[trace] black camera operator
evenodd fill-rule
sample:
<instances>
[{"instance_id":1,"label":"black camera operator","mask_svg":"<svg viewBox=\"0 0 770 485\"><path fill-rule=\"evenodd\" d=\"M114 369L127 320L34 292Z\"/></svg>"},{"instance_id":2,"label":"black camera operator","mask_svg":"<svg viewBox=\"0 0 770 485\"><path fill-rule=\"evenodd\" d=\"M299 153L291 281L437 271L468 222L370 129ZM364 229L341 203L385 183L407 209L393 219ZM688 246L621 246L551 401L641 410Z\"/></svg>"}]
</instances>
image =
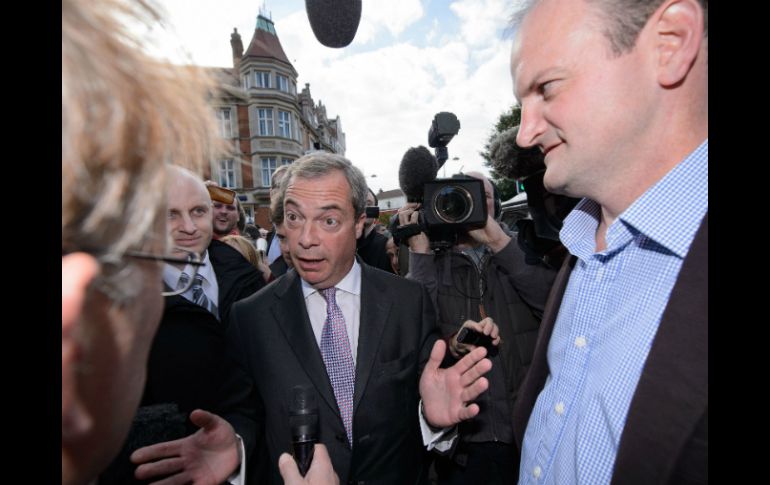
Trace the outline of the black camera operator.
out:
<instances>
[{"instance_id":1,"label":"black camera operator","mask_svg":"<svg viewBox=\"0 0 770 485\"><path fill-rule=\"evenodd\" d=\"M493 337L490 355L494 366L488 375L489 389L477 402L482 410L476 417L461 424L451 442L447 438L437 445L436 471L441 484L468 483L507 483L518 474L518 458L512 430L511 413L518 389L525 376L532 357L545 302L556 274L555 270L543 264L526 264L524 253L507 228L496 220L500 211L493 184L480 173L468 173L472 177L481 180L484 188L486 223L481 227L473 226L458 229L449 248L435 242L436 236L419 220L425 218L425 210L430 211L430 201L424 200L426 207L420 216L421 203L408 203L398 211L399 226L404 227L420 224L423 231L405 238L409 247L409 273L406 277L422 282L430 293L437 311L442 332L453 358L457 359L475 347L457 342L458 331L465 326Z\"/></svg>"}]
</instances>

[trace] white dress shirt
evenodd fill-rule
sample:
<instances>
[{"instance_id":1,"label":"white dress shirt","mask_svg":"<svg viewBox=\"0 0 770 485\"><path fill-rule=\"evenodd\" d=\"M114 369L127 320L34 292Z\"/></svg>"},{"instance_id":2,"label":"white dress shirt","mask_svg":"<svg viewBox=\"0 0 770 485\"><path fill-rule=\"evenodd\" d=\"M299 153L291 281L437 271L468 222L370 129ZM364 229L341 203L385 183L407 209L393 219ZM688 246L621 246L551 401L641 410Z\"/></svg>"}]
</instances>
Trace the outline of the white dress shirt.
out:
<instances>
[{"instance_id":1,"label":"white dress shirt","mask_svg":"<svg viewBox=\"0 0 770 485\"><path fill-rule=\"evenodd\" d=\"M354 260L352 267L345 277L336 285L336 301L343 315L354 364L356 361L360 323L361 269L360 264ZM327 304L325 299L318 290L309 285L306 281L301 280L302 289L308 314L317 344L320 348L321 337L327 314Z\"/></svg>"},{"instance_id":2,"label":"white dress shirt","mask_svg":"<svg viewBox=\"0 0 770 485\"><path fill-rule=\"evenodd\" d=\"M203 277L202 287L205 294L209 300L214 302L219 307L218 290L216 275L209 259L208 251L205 251L202 262L205 265L198 267L198 273ZM182 270L170 264L164 264L163 277L165 284L172 289L176 289L178 285ZM194 303L192 285L189 289L181 295L189 301Z\"/></svg>"}]
</instances>

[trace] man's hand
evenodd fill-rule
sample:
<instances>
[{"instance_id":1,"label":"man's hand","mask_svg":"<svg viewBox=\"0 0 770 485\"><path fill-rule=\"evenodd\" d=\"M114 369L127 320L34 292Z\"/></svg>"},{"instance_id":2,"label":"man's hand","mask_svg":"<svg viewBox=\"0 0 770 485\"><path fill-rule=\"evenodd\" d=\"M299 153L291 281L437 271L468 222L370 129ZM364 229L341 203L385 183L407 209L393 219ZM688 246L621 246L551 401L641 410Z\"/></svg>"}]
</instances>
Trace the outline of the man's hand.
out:
<instances>
[{"instance_id":1,"label":"man's hand","mask_svg":"<svg viewBox=\"0 0 770 485\"><path fill-rule=\"evenodd\" d=\"M489 336L491 337L493 346L498 346L501 340L499 336L499 329L491 317L487 317L478 322L470 320L465 321L461 328L467 327ZM457 338L458 332L450 339L450 352L455 358L459 358L477 347L474 345L457 342Z\"/></svg>"},{"instance_id":2,"label":"man's hand","mask_svg":"<svg viewBox=\"0 0 770 485\"><path fill-rule=\"evenodd\" d=\"M398 210L399 225L418 224L418 220L419 214L418 210L421 205L418 203L407 203ZM411 251L416 253L427 254L431 254L430 246L430 242L427 236L424 232L421 232L409 238L407 242Z\"/></svg>"},{"instance_id":3,"label":"man's hand","mask_svg":"<svg viewBox=\"0 0 770 485\"><path fill-rule=\"evenodd\" d=\"M195 485L218 485L225 481L238 467L240 463L238 439L232 426L219 416L202 410L194 410L190 416L191 421L201 428L194 434L178 440L160 443L138 449L131 456L131 461L140 465L135 472L136 479L143 480L173 475L173 480L167 483L191 483Z\"/></svg>"},{"instance_id":4,"label":"man's hand","mask_svg":"<svg viewBox=\"0 0 770 485\"><path fill-rule=\"evenodd\" d=\"M483 228L468 231L469 236L479 243L487 245L491 249L493 253L497 253L503 249L511 240L511 237L506 234L498 222L493 219L492 215L488 215L487 222Z\"/></svg>"},{"instance_id":5,"label":"man's hand","mask_svg":"<svg viewBox=\"0 0 770 485\"><path fill-rule=\"evenodd\" d=\"M323 444L316 444L312 463L305 477L301 476L295 461L288 453L284 453L279 457L278 466L285 485L339 485L339 479L334 470L326 448Z\"/></svg>"},{"instance_id":6,"label":"man's hand","mask_svg":"<svg viewBox=\"0 0 770 485\"><path fill-rule=\"evenodd\" d=\"M439 368L446 351L446 343L442 340L438 340L433 347L431 354L420 379L419 389L423 404L424 417L432 427L441 428L452 426L463 420L471 418L478 414L480 407L476 404L468 404L488 388L488 380L481 376L491 370L492 364L489 359L485 359L486 351L484 347L476 348L451 367L446 369Z\"/></svg>"}]
</instances>

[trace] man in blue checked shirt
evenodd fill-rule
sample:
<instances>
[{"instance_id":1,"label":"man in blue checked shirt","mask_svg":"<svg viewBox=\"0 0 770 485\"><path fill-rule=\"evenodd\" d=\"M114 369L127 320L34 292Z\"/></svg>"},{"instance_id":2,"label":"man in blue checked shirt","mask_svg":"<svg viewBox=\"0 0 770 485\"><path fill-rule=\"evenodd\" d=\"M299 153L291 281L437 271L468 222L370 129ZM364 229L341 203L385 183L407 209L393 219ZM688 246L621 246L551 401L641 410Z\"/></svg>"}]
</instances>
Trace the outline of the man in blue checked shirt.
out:
<instances>
[{"instance_id":1,"label":"man in blue checked shirt","mask_svg":"<svg viewBox=\"0 0 770 485\"><path fill-rule=\"evenodd\" d=\"M561 270L545 310L535 355L514 410L514 434L522 450L520 484L708 483L708 292L708 67L707 0L539 0L519 16L511 63L515 94L523 109L517 142L521 147L537 146L545 153L545 186L552 192L584 198L566 219L559 237L572 254Z\"/></svg>"}]
</instances>

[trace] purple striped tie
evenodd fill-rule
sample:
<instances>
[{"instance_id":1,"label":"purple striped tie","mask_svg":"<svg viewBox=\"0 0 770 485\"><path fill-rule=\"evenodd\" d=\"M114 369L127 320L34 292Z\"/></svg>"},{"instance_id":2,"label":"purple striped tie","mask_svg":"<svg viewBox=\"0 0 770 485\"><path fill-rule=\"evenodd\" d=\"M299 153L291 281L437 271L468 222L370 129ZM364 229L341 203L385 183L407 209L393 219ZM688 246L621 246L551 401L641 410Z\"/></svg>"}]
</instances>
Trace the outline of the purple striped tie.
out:
<instances>
[{"instance_id":1,"label":"purple striped tie","mask_svg":"<svg viewBox=\"0 0 770 485\"><path fill-rule=\"evenodd\" d=\"M336 288L332 287L319 291L327 302L327 317L322 332L320 349L325 366L333 388L349 443L352 449L352 423L355 374L355 368L343 314L336 302Z\"/></svg>"}]
</instances>

